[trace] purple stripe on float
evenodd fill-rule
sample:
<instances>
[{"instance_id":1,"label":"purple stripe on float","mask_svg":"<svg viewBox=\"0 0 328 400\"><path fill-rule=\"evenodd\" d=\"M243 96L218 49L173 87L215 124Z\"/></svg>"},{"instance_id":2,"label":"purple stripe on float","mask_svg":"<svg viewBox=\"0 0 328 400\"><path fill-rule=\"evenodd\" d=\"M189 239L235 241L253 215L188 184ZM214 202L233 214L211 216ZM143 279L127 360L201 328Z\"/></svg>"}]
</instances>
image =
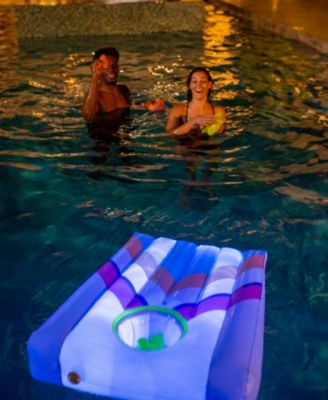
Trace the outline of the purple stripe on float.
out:
<instances>
[{"instance_id":1,"label":"purple stripe on float","mask_svg":"<svg viewBox=\"0 0 328 400\"><path fill-rule=\"evenodd\" d=\"M175 307L175 311L176 311L182 315L187 321L191 319L195 316L195 311L196 305L194 304L185 304Z\"/></svg>"},{"instance_id":2,"label":"purple stripe on float","mask_svg":"<svg viewBox=\"0 0 328 400\"><path fill-rule=\"evenodd\" d=\"M262 284L256 284L258 283L245 286L239 289L234 293L232 295L228 294L220 294L214 295L203 300L200 303L196 304L185 303L175 307L175 310L181 314L187 321L203 313L214 310L226 310L231 307L243 301L253 299L261 299L262 293Z\"/></svg>"},{"instance_id":3,"label":"purple stripe on float","mask_svg":"<svg viewBox=\"0 0 328 400\"><path fill-rule=\"evenodd\" d=\"M107 288L108 288L117 280L120 275L119 270L114 261L110 260L103 265L103 266L98 269L97 273L100 275L104 282Z\"/></svg>"},{"instance_id":4,"label":"purple stripe on float","mask_svg":"<svg viewBox=\"0 0 328 400\"><path fill-rule=\"evenodd\" d=\"M127 305L126 309L130 309L141 306L147 306L148 304L146 300L140 295L136 295L128 305Z\"/></svg>"},{"instance_id":5,"label":"purple stripe on float","mask_svg":"<svg viewBox=\"0 0 328 400\"><path fill-rule=\"evenodd\" d=\"M220 294L218 295L214 295L210 297L205 299L197 304L183 304L179 306L175 307L175 310L181 314L186 320L189 320L196 316L208 311L217 310L227 310L228 306L229 306L230 296L229 294Z\"/></svg>"},{"instance_id":6,"label":"purple stripe on float","mask_svg":"<svg viewBox=\"0 0 328 400\"><path fill-rule=\"evenodd\" d=\"M230 298L230 294L221 294L217 295L214 295L208 298L207 298L200 302L197 308L197 315L201 314L208 311L217 310L226 310L229 306Z\"/></svg>"},{"instance_id":7,"label":"purple stripe on float","mask_svg":"<svg viewBox=\"0 0 328 400\"><path fill-rule=\"evenodd\" d=\"M244 286L240 288L235 292L231 295L231 298L229 306L230 307L241 302L245 300L254 299L261 299L262 295L262 284L260 283L254 283L256 284L252 284Z\"/></svg>"},{"instance_id":8,"label":"purple stripe on float","mask_svg":"<svg viewBox=\"0 0 328 400\"><path fill-rule=\"evenodd\" d=\"M241 287L235 291L232 295L224 293L214 295L204 299L198 303L184 303L174 307L186 320L190 320L196 316L209 311L216 310L225 310L243 301L250 299L261 299L262 293L262 284L258 283L253 283ZM98 271L98 273L107 287L113 292L121 303L124 309L132 308L148 304L147 300L142 296L136 293L134 288L130 281L124 277L120 277L118 269L114 262L110 260L101 267Z\"/></svg>"},{"instance_id":9,"label":"purple stripe on float","mask_svg":"<svg viewBox=\"0 0 328 400\"><path fill-rule=\"evenodd\" d=\"M115 281L115 283L111 286L110 291L113 292L120 302L123 308L125 309L130 302L132 301L136 294L136 293L130 281L123 277L120 277L119 279Z\"/></svg>"}]
</instances>

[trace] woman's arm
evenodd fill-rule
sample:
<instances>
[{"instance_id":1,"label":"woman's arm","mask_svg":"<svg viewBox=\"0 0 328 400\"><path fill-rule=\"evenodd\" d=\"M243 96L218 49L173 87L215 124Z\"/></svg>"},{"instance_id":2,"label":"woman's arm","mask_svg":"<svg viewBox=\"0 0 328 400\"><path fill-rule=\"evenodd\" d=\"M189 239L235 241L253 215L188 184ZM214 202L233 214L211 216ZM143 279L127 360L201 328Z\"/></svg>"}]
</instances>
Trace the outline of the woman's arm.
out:
<instances>
[{"instance_id":1,"label":"woman's arm","mask_svg":"<svg viewBox=\"0 0 328 400\"><path fill-rule=\"evenodd\" d=\"M184 116L186 112L185 106L182 104L175 104L169 113L167 122L166 127L166 132L169 133L173 134L177 136L182 136L188 134L194 127L195 129L195 123L191 120L181 124L181 120Z\"/></svg>"},{"instance_id":2,"label":"woman's arm","mask_svg":"<svg viewBox=\"0 0 328 400\"><path fill-rule=\"evenodd\" d=\"M197 116L182 124L180 124L180 120L185 114L185 106L182 104L177 104L170 110L166 127L166 133L172 133L177 136L182 136L188 134L192 130L196 128L201 128L204 126L209 125L215 122L214 116L212 115Z\"/></svg>"}]
</instances>

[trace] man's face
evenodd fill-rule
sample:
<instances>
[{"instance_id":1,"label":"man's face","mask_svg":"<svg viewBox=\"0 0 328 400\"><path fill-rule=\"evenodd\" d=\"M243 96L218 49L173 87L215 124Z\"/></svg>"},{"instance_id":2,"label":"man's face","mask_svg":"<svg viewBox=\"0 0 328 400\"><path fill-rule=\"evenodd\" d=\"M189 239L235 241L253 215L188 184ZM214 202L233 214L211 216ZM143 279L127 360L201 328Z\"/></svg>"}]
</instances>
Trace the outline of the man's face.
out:
<instances>
[{"instance_id":1,"label":"man's face","mask_svg":"<svg viewBox=\"0 0 328 400\"><path fill-rule=\"evenodd\" d=\"M101 55L98 60L103 73L103 76L106 82L110 84L114 84L117 82L119 70L118 65L118 61L115 56L111 56Z\"/></svg>"}]
</instances>

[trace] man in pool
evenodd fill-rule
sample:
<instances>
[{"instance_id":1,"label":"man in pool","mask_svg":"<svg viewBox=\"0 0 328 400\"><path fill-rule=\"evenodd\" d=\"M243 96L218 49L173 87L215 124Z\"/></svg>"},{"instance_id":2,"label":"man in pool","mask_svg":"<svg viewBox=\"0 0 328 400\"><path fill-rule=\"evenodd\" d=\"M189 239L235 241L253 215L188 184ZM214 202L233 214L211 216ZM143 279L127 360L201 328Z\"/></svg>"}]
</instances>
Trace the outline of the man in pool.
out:
<instances>
[{"instance_id":1,"label":"man in pool","mask_svg":"<svg viewBox=\"0 0 328 400\"><path fill-rule=\"evenodd\" d=\"M91 66L92 75L88 90L84 98L82 109L82 116L88 121L92 121L100 114L111 113L112 111L129 109L131 104L129 90L126 85L121 85L117 83L119 72L119 68L118 64L119 58L119 52L114 47L109 47L105 48L102 48L96 51L93 56L93 60Z\"/></svg>"},{"instance_id":2,"label":"man in pool","mask_svg":"<svg viewBox=\"0 0 328 400\"><path fill-rule=\"evenodd\" d=\"M117 112L120 114L131 107L130 94L128 87L118 83L119 68L118 63L120 55L117 49L112 47L100 48L94 53L91 67L92 75L88 90L84 98L82 109L82 116L88 121L93 121L100 115L110 115L112 112L113 118L117 117ZM151 111L159 111L165 108L164 104L161 100L157 99L152 103L145 103L142 105Z\"/></svg>"}]
</instances>

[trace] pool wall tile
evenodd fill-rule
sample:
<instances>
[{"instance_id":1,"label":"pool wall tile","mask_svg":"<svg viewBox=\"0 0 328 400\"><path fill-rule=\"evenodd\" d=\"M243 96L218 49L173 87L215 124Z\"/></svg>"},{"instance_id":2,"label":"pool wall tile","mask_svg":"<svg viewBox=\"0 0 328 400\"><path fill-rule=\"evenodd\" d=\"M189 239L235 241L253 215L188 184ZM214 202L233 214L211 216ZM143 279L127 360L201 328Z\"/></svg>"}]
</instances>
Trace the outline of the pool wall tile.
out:
<instances>
[{"instance_id":1,"label":"pool wall tile","mask_svg":"<svg viewBox=\"0 0 328 400\"><path fill-rule=\"evenodd\" d=\"M116 4L74 4L51 6L15 6L15 12L17 19L17 27L18 37L25 38L35 38L104 35L120 34L131 35L147 33L188 31L193 32L202 31L204 18L204 2L191 2L132 3Z\"/></svg>"}]
</instances>

